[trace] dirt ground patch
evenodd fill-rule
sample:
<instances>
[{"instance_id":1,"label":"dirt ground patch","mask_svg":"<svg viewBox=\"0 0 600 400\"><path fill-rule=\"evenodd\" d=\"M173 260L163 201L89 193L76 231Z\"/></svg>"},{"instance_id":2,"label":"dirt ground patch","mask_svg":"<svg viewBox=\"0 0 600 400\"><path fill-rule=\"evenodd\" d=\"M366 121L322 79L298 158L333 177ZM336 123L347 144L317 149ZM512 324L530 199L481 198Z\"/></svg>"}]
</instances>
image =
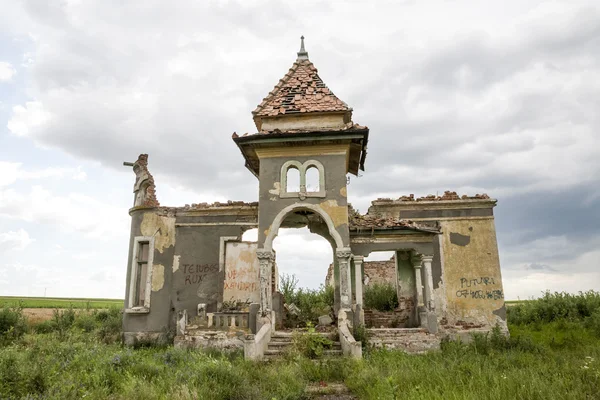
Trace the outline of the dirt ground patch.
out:
<instances>
[{"instance_id":1,"label":"dirt ground patch","mask_svg":"<svg viewBox=\"0 0 600 400\"><path fill-rule=\"evenodd\" d=\"M23 308L23 315L27 317L30 323L37 323L49 320L53 318L54 313L54 309L50 308ZM84 312L87 310L75 310L76 313Z\"/></svg>"},{"instance_id":2,"label":"dirt ground patch","mask_svg":"<svg viewBox=\"0 0 600 400\"><path fill-rule=\"evenodd\" d=\"M23 308L23 314L27 317L29 321L34 323L41 322L52 319L54 310L45 308Z\"/></svg>"}]
</instances>

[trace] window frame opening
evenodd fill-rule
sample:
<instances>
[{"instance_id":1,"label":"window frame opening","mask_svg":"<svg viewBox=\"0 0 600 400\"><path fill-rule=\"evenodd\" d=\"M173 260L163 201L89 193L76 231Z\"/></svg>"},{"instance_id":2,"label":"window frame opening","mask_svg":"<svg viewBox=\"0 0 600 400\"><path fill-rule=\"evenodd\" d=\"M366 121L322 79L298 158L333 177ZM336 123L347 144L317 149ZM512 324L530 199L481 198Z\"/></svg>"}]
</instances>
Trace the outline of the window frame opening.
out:
<instances>
[{"instance_id":1,"label":"window frame opening","mask_svg":"<svg viewBox=\"0 0 600 400\"><path fill-rule=\"evenodd\" d=\"M128 304L125 313L149 313L150 309L151 287L152 277L154 245L154 237L138 236L134 238L131 265L131 276L129 289Z\"/></svg>"}]
</instances>

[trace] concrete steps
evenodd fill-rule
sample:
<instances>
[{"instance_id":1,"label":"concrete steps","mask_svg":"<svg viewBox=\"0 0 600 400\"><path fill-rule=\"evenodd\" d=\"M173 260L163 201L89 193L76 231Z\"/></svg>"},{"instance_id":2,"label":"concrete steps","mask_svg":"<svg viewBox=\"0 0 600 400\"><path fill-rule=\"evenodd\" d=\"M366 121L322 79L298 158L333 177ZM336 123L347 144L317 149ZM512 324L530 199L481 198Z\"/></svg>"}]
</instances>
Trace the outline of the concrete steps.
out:
<instances>
[{"instance_id":1,"label":"concrete steps","mask_svg":"<svg viewBox=\"0 0 600 400\"><path fill-rule=\"evenodd\" d=\"M264 360L271 360L283 357L293 346L293 332L275 332L271 337L271 339L264 354ZM324 350L323 357L341 357L342 355L341 343L338 341L334 341L331 349ZM331 340L335 340L330 333L318 333L318 334Z\"/></svg>"},{"instance_id":2,"label":"concrete steps","mask_svg":"<svg viewBox=\"0 0 600 400\"><path fill-rule=\"evenodd\" d=\"M434 334L428 333L426 329L420 328L367 328L369 335L369 345L376 348L383 348L399 350L409 353L423 353L432 350L436 350L440 348L440 338Z\"/></svg>"}]
</instances>

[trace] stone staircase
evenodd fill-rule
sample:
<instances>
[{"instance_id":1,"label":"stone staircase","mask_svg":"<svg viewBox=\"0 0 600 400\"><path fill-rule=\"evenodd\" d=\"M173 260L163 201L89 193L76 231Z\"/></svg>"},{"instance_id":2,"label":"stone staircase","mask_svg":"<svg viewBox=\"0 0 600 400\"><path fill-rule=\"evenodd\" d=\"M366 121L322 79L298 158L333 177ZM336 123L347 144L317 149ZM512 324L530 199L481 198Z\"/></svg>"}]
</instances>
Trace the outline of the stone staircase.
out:
<instances>
[{"instance_id":1,"label":"stone staircase","mask_svg":"<svg viewBox=\"0 0 600 400\"><path fill-rule=\"evenodd\" d=\"M277 331L272 334L271 339L264 354L264 360L270 360L282 357L286 352L290 350L293 345L293 332L285 332ZM325 357L342 357L342 351L340 342L332 338L331 333L317 333L334 341L332 349L328 349L324 350L323 355Z\"/></svg>"},{"instance_id":2,"label":"stone staircase","mask_svg":"<svg viewBox=\"0 0 600 400\"><path fill-rule=\"evenodd\" d=\"M437 335L428 333L427 329L421 328L368 328L369 340L369 346L377 348L383 348L401 350L407 353L423 353L432 350L436 350L440 348L440 339Z\"/></svg>"}]
</instances>

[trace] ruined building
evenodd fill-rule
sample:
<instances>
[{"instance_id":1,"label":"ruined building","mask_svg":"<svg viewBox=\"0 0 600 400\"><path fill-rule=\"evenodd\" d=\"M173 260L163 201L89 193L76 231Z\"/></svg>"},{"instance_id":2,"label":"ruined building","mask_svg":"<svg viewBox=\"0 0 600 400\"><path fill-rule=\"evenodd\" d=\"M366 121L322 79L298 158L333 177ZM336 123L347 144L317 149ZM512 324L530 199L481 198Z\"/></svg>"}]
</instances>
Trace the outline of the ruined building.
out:
<instances>
[{"instance_id":1,"label":"ruined building","mask_svg":"<svg viewBox=\"0 0 600 400\"><path fill-rule=\"evenodd\" d=\"M132 218L123 331L125 343L173 341L177 344L243 346L247 357L262 358L276 329L275 322L281 311L274 302L277 292L276 254L272 246L280 228L309 226L310 231L325 238L332 247L332 279L335 290L335 316L342 350L345 355L360 356L360 345L352 337L352 326L363 323L363 261L371 252L395 251L392 280L407 318L404 327L436 337L474 330L488 330L497 324L506 329L503 293L493 213L496 201L484 195L458 197L454 192L422 198L375 199L365 216L355 212L347 202L347 174L356 175L365 168L369 129L352 121L352 109L332 92L321 79L302 43L301 50L292 66L253 112L256 133L233 137L248 170L258 180L258 201L254 203L234 202L165 207L158 203L153 178L148 169L148 155L142 155L132 164L136 177L133 206L129 212ZM258 242L242 242L242 233L258 227ZM287 180L291 173L300 174L300 188L290 188ZM307 182L311 173L318 179L312 185Z\"/></svg>"}]
</instances>

